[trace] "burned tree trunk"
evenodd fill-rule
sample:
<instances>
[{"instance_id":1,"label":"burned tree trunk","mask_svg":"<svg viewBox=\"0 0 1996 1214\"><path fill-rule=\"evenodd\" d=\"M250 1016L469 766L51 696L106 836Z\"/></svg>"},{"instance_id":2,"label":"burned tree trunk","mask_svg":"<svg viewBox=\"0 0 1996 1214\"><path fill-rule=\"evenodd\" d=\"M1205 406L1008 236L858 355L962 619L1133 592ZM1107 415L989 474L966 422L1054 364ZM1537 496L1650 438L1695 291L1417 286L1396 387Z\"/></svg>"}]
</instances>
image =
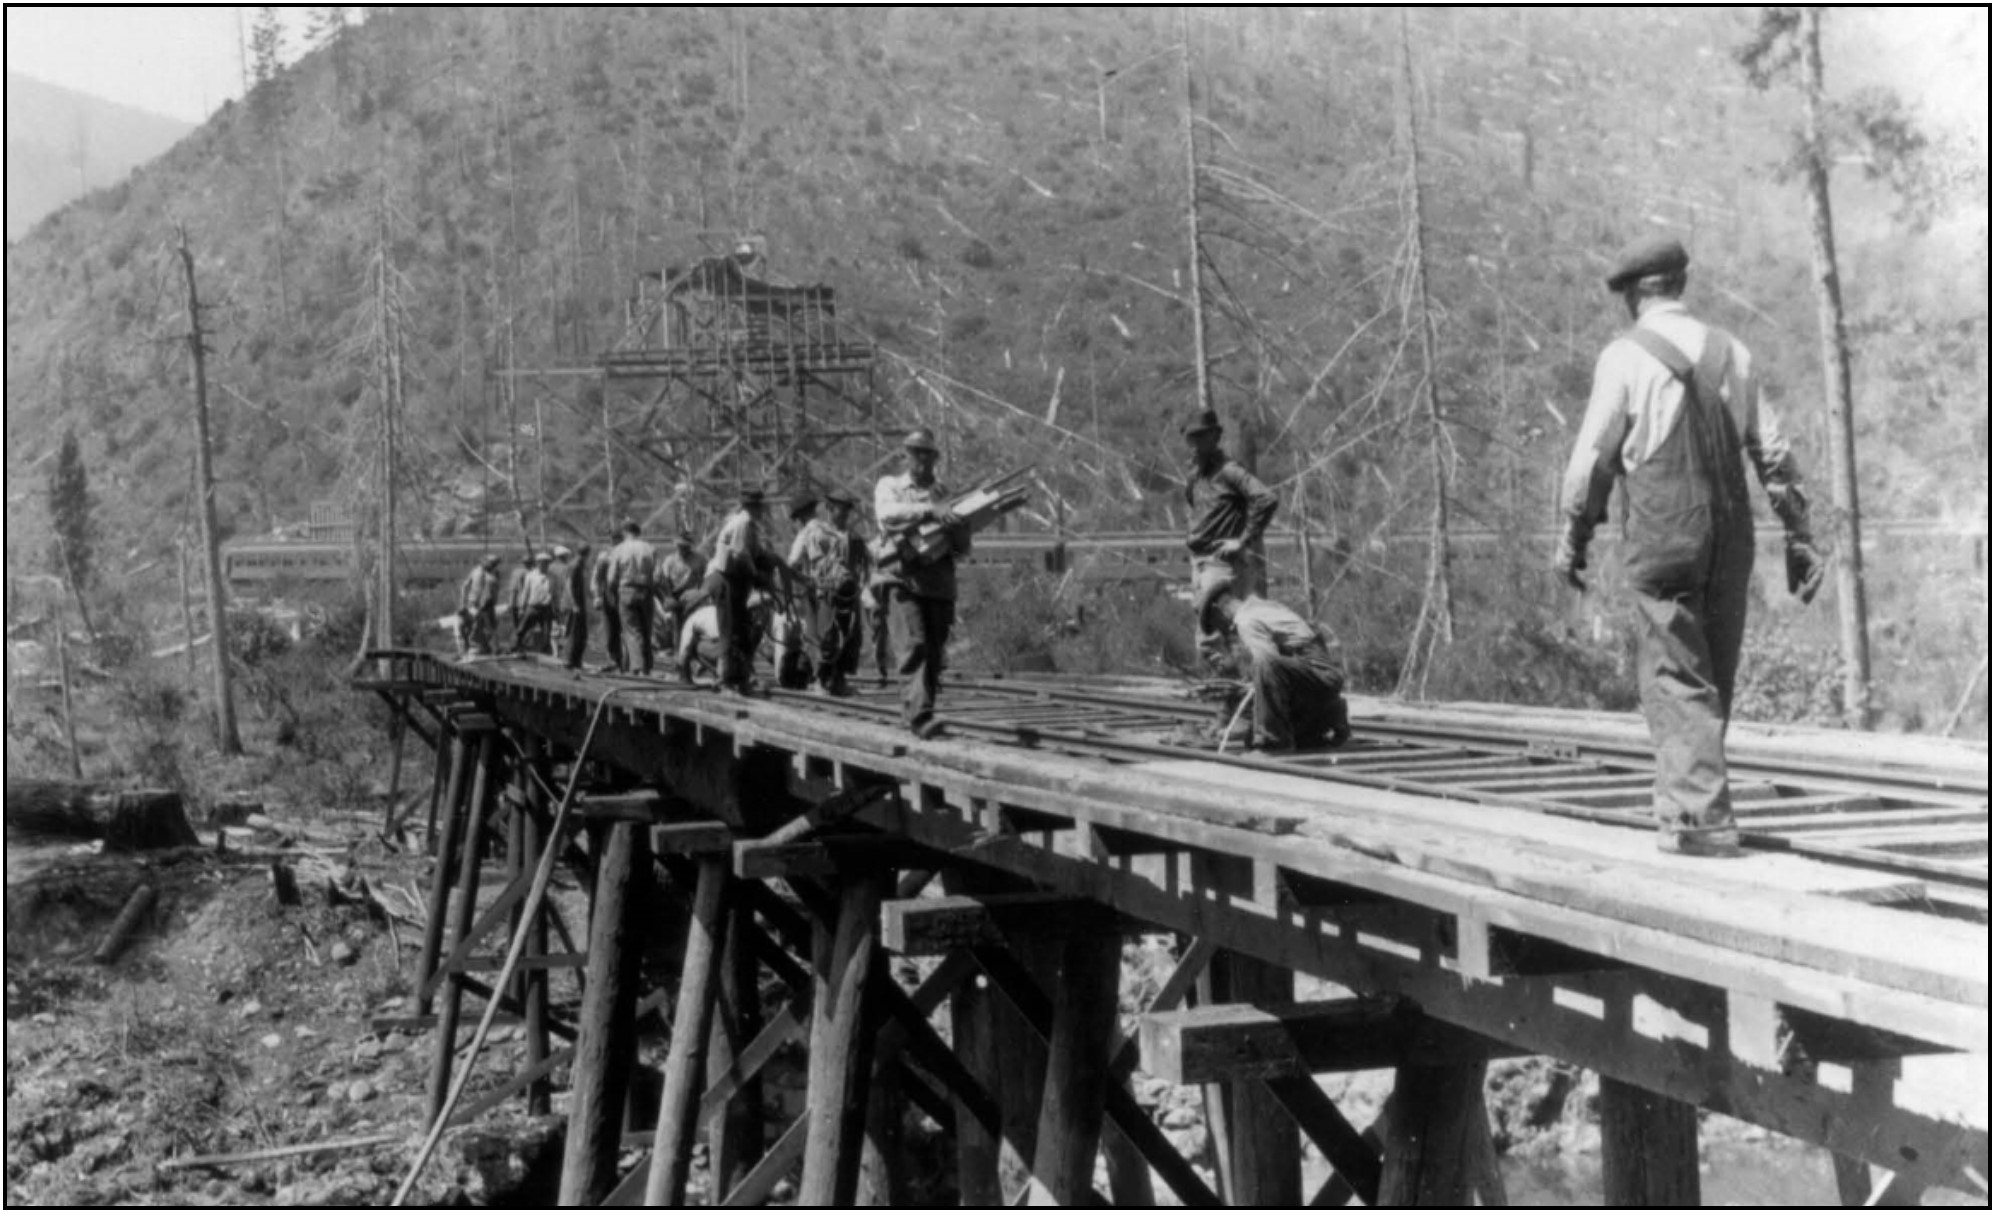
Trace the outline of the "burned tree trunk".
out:
<instances>
[{"instance_id":1,"label":"burned tree trunk","mask_svg":"<svg viewBox=\"0 0 1996 1214\"><path fill-rule=\"evenodd\" d=\"M198 839L187 817L181 793L168 790L110 790L87 784L9 779L5 782L5 829L7 838L60 837L103 840L108 851L132 851L198 845Z\"/></svg>"}]
</instances>

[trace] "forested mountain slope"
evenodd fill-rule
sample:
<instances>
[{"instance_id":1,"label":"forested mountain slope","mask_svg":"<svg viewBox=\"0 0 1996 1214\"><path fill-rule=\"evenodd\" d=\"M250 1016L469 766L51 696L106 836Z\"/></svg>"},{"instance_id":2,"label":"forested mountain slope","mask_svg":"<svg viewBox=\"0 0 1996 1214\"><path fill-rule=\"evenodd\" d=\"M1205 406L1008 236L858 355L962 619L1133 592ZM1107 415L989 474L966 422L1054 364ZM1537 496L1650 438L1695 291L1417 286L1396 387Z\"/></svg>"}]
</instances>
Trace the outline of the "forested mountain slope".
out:
<instances>
[{"instance_id":1,"label":"forested mountain slope","mask_svg":"<svg viewBox=\"0 0 1996 1214\"><path fill-rule=\"evenodd\" d=\"M188 123L96 98L9 71L6 81L6 237L10 242L23 236L34 223L84 192L113 184L133 167L159 155L193 128Z\"/></svg>"},{"instance_id":2,"label":"forested mountain slope","mask_svg":"<svg viewBox=\"0 0 1996 1214\"><path fill-rule=\"evenodd\" d=\"M838 287L843 311L887 351L884 386L903 419L936 425L961 465L1040 464L1039 520L1086 530L1175 525L1176 421L1192 407L1178 33L1166 9L382 9L277 75L127 183L68 207L8 251L9 568L40 559L39 465L72 424L83 439L113 553L139 566L190 520L185 297L167 250L184 224L209 311L224 528L260 533L357 489L371 443L377 262L389 264L405 316L409 384L404 451L412 533L463 509L461 486L509 467L492 374L510 356L521 366L585 361L615 337L636 274L719 250L738 231L761 232L780 275ZM1820 381L1802 195L1772 171L1801 116L1793 91L1754 91L1731 55L1753 24L1743 10L1412 10L1405 19L1414 95L1408 99L1398 11L1269 9L1195 11L1191 36L1216 402L1292 514L1335 543L1369 603L1403 617L1422 573L1367 558L1379 536L1426 527L1429 455L1413 277L1406 110L1418 117L1427 267L1455 519L1516 534L1542 528L1599 345L1622 323L1599 284L1608 255L1635 235L1665 226L1693 247L1695 306L1754 345L1811 472L1821 469ZM1892 219L1895 197L1844 172L1846 287L1858 344L1859 437L1866 510L1895 517L1984 517L1988 502L1986 151L1978 173L1934 189L1939 224L1925 234ZM554 479L604 457L580 410L554 408ZM627 496L669 492L659 470L636 463L618 473ZM1520 541L1519 569L1543 559Z\"/></svg>"}]
</instances>

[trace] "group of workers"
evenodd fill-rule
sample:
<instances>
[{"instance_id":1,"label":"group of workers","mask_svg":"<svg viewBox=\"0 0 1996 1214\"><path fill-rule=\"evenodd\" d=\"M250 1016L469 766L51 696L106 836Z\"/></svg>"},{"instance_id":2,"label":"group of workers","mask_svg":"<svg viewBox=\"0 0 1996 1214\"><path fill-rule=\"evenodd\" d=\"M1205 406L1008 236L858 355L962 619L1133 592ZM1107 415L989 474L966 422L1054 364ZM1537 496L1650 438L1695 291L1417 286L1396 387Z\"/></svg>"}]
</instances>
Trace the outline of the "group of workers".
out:
<instances>
[{"instance_id":1,"label":"group of workers","mask_svg":"<svg viewBox=\"0 0 1996 1214\"><path fill-rule=\"evenodd\" d=\"M1728 797L1724 741L1741 647L1754 549L1751 508L1741 457L1751 463L1785 529L1788 589L1808 602L1822 577L1799 473L1776 419L1760 398L1748 349L1733 336L1694 318L1682 303L1690 257L1675 239L1657 237L1625 250L1606 281L1635 323L1603 351L1563 487L1555 571L1582 591L1587 549L1617 480L1625 484L1624 562L1642 625L1638 650L1642 706L1658 754L1654 802L1663 850L1706 857L1739 854L1739 836ZM589 564L590 548L537 555L514 589L517 646L545 653L558 599L548 567L553 557L569 558L567 666L577 668L587 638L584 593L602 610L612 659L625 672L652 673L654 610L665 613L685 680L702 641L718 650L718 681L725 690L746 691L772 597L815 639L815 684L828 695L846 695L867 633L883 683L891 633L907 727L924 739L940 732L935 705L957 598L956 560L970 552L971 532L935 473L939 456L932 433L918 429L903 442L905 469L878 482L873 503L881 537L871 547L854 528L855 500L842 494L800 498L790 508L799 529L786 560L765 545L767 503L760 489L745 490L703 562L690 534L661 560L631 522L602 560ZM1276 495L1222 448L1224 429L1215 411L1201 410L1180 428L1193 462L1185 489L1193 602L1201 654L1239 673L1251 711L1251 746L1272 751L1343 745L1351 733L1342 672L1324 630L1266 594L1263 536L1278 508ZM472 646L489 645L498 592L495 557L467 577L463 592ZM781 680L800 648L793 640L777 663Z\"/></svg>"}]
</instances>

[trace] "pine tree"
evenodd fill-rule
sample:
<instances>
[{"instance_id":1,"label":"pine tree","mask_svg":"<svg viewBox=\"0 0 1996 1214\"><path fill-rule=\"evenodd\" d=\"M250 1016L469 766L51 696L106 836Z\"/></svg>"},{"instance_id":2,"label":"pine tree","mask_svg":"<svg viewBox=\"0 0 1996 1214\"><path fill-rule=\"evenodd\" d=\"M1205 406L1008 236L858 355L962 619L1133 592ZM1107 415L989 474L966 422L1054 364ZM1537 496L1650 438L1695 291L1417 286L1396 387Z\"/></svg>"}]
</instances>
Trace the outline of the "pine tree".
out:
<instances>
[{"instance_id":1,"label":"pine tree","mask_svg":"<svg viewBox=\"0 0 1996 1214\"><path fill-rule=\"evenodd\" d=\"M87 472L74 430L65 433L50 475L48 490L49 509L55 536L50 555L51 564L75 595L80 596L95 583L94 555L96 532Z\"/></svg>"}]
</instances>

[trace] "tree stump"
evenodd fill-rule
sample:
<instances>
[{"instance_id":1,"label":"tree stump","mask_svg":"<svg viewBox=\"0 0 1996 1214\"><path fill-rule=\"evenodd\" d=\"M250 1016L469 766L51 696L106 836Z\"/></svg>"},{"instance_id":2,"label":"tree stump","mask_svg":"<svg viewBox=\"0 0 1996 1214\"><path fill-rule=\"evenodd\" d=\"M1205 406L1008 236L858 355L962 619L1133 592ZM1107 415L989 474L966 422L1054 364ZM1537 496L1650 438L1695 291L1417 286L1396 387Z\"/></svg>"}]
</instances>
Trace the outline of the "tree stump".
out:
<instances>
[{"instance_id":1,"label":"tree stump","mask_svg":"<svg viewBox=\"0 0 1996 1214\"><path fill-rule=\"evenodd\" d=\"M159 789L120 791L82 783L7 779L5 783L5 833L8 838L58 837L103 840L106 851L125 852L198 845L199 841L187 817L182 795L175 791Z\"/></svg>"}]
</instances>

